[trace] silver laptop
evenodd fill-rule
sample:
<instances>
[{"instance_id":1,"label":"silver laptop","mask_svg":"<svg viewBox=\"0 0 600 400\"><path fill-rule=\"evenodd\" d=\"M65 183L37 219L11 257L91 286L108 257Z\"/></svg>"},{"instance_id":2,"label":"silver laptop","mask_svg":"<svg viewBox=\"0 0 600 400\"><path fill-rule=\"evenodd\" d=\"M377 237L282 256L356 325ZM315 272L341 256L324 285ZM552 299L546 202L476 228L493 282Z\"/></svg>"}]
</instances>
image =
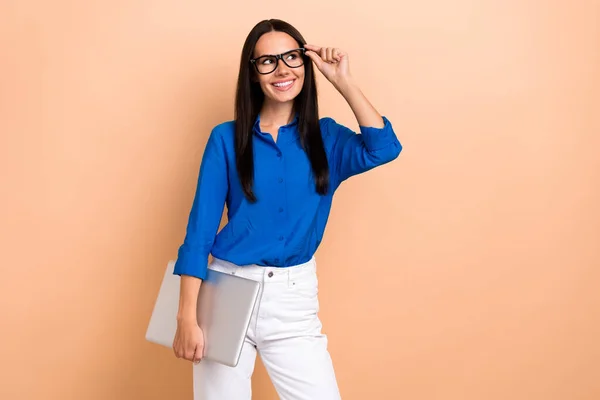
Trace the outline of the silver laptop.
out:
<instances>
[{"instance_id":1,"label":"silver laptop","mask_svg":"<svg viewBox=\"0 0 600 400\"><path fill-rule=\"evenodd\" d=\"M256 305L260 288L260 283L249 279L209 269L206 279L202 282L198 298L198 322L204 334L204 358L233 367L237 366L253 311ZM180 277L173 274L175 261L170 261L167 266L148 326L146 334L146 340L167 347L172 348L177 326L176 318L178 311L180 287Z\"/></svg>"}]
</instances>

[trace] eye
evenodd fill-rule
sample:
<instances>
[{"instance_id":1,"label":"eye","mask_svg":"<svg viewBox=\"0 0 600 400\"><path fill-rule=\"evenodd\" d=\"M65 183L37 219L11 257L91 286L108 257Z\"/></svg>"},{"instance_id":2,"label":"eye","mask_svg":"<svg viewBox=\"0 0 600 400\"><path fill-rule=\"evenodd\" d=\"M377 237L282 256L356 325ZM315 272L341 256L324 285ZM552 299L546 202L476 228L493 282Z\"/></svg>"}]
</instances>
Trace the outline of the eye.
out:
<instances>
[{"instance_id":1,"label":"eye","mask_svg":"<svg viewBox=\"0 0 600 400\"><path fill-rule=\"evenodd\" d=\"M266 56L262 56L264 57L259 57L257 60L259 65L271 65L276 62L276 59L274 57Z\"/></svg>"}]
</instances>

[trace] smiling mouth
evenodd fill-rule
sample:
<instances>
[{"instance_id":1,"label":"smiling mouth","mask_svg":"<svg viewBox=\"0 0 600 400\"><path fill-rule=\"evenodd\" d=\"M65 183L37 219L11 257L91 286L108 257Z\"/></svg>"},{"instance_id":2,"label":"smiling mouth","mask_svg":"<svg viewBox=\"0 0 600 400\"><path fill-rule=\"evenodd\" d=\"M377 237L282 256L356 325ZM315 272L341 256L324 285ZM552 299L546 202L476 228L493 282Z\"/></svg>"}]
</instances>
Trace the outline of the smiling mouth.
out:
<instances>
[{"instance_id":1,"label":"smiling mouth","mask_svg":"<svg viewBox=\"0 0 600 400\"><path fill-rule=\"evenodd\" d=\"M283 82L275 83L272 84L277 90L282 91L288 90L293 84L295 80L291 80Z\"/></svg>"}]
</instances>

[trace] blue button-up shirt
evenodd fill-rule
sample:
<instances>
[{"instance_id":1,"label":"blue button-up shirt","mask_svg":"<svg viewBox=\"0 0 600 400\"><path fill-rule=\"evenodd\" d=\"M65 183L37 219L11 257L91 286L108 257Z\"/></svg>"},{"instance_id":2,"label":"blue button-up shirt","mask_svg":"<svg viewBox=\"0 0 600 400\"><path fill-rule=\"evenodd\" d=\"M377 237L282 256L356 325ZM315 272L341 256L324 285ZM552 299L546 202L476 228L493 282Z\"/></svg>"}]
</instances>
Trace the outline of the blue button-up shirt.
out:
<instances>
[{"instance_id":1,"label":"blue button-up shirt","mask_svg":"<svg viewBox=\"0 0 600 400\"><path fill-rule=\"evenodd\" d=\"M297 119L279 129L276 142L270 134L261 132L259 116L253 128L254 174L254 191L258 202L250 203L245 198L235 165L235 134L233 121L221 123L212 130L205 149L199 172L196 192L190 213L184 242L179 249L174 271L178 275L189 275L205 279L209 254L241 266L252 264L285 267L300 264L310 260L321 242L330 211L334 192L344 180L396 159L402 148L389 120L383 116L384 128L361 127L358 134L330 118L319 119L330 172L330 187L326 196L317 193L309 159L300 144ZM217 233L225 204L227 207L228 223Z\"/></svg>"}]
</instances>

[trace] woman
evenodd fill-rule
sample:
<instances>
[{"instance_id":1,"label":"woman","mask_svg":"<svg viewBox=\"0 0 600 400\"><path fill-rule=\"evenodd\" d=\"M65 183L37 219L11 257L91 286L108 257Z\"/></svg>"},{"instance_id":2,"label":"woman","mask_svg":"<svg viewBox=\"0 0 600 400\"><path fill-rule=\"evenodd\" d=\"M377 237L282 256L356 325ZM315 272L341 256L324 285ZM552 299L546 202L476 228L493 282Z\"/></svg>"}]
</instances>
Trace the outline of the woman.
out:
<instances>
[{"instance_id":1,"label":"woman","mask_svg":"<svg viewBox=\"0 0 600 400\"><path fill-rule=\"evenodd\" d=\"M281 399L327 400L340 398L332 363L318 316L317 281L314 254L322 239L335 190L347 178L394 160L402 149L389 121L378 113L361 92L350 74L348 55L339 49L309 45L294 27L280 20L266 20L257 24L248 35L243 48L235 104L235 120L219 124L211 131L202 160L196 193L191 210L185 239L179 250L174 273L182 277L177 331L173 346L176 356L194 362L194 391L196 399L234 400L251 398L251 377L258 352ZM262 281L262 288L237 368L232 368L206 360L200 363L204 345L203 334L196 321L196 298L208 268ZM313 63L347 101L355 115L361 130L360 135L328 118L319 119ZM228 224L217 233L225 203L228 210ZM209 254L214 257L208 266Z\"/></svg>"}]
</instances>

